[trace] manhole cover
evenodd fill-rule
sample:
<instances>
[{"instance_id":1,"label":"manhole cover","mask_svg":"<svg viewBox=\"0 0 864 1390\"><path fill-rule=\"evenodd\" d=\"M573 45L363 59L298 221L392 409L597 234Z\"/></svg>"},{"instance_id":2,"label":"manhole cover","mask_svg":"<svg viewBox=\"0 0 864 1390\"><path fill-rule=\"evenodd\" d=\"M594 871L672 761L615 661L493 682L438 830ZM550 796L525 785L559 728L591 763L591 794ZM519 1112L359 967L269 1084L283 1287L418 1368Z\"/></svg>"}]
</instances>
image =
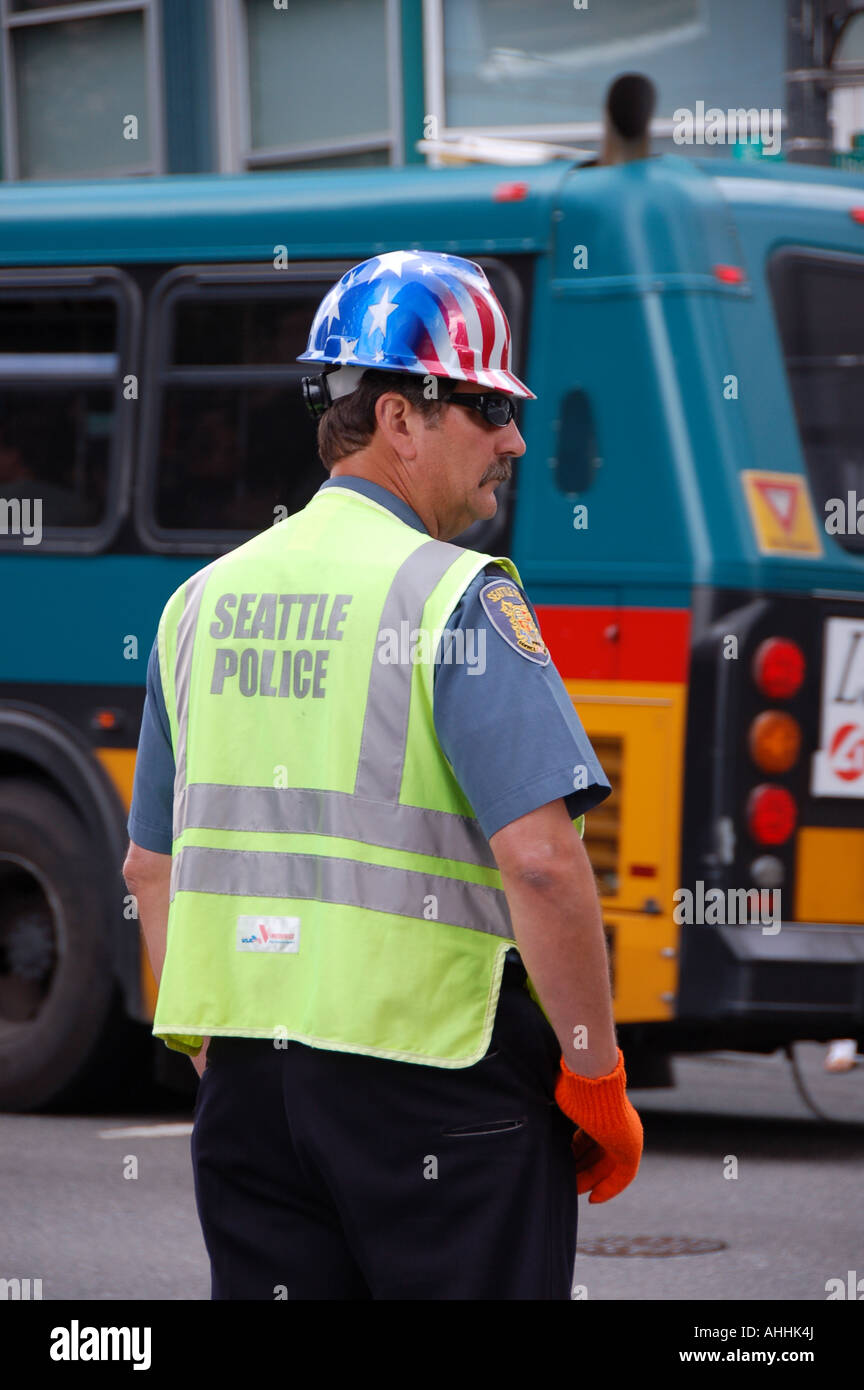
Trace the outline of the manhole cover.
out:
<instances>
[{"instance_id":1,"label":"manhole cover","mask_svg":"<svg viewBox=\"0 0 864 1390\"><path fill-rule=\"evenodd\" d=\"M706 1254L727 1248L725 1242L719 1239L678 1236L609 1236L576 1245L578 1253L597 1256L648 1257L663 1257Z\"/></svg>"}]
</instances>

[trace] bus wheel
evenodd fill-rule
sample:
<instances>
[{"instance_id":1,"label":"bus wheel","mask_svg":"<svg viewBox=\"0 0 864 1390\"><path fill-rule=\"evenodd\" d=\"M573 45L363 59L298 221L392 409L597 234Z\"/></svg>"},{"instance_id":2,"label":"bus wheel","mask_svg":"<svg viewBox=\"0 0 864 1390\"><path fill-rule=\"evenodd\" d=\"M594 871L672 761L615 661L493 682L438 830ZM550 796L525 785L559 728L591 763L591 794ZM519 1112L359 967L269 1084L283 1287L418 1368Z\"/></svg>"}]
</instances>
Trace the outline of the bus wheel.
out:
<instances>
[{"instance_id":1,"label":"bus wheel","mask_svg":"<svg viewBox=\"0 0 864 1390\"><path fill-rule=\"evenodd\" d=\"M104 898L92 843L80 822L59 795L41 785L19 779L0 781L0 1108L26 1110L65 1099L91 1068L111 1014L114 992L111 965L105 940Z\"/></svg>"}]
</instances>

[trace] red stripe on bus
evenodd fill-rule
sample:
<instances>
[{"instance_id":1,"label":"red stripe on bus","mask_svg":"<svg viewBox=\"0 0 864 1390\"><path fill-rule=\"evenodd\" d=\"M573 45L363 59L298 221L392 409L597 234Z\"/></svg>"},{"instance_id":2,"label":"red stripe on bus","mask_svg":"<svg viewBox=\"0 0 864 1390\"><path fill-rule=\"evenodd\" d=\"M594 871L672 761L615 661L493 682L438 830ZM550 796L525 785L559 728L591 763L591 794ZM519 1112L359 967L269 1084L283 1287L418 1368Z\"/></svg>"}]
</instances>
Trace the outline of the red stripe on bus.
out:
<instances>
[{"instance_id":1,"label":"red stripe on bus","mask_svg":"<svg viewBox=\"0 0 864 1390\"><path fill-rule=\"evenodd\" d=\"M563 678L638 680L685 682L689 668L690 614L688 609L585 607L539 605L536 610L543 635L557 669Z\"/></svg>"}]
</instances>

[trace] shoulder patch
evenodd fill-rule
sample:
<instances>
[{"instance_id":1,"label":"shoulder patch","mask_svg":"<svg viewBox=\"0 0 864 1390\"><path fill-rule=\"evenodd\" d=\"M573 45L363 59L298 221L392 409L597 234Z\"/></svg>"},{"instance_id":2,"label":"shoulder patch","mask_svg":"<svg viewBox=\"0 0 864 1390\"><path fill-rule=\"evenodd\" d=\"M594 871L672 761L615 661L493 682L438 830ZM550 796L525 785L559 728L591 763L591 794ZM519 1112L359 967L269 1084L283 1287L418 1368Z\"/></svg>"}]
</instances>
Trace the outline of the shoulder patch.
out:
<instances>
[{"instance_id":1,"label":"shoulder patch","mask_svg":"<svg viewBox=\"0 0 864 1390\"><path fill-rule=\"evenodd\" d=\"M540 665L546 665L550 660L550 654L544 642L538 626L518 586L509 578L495 579L484 585L480 592L481 603L492 625L505 641L527 659Z\"/></svg>"}]
</instances>

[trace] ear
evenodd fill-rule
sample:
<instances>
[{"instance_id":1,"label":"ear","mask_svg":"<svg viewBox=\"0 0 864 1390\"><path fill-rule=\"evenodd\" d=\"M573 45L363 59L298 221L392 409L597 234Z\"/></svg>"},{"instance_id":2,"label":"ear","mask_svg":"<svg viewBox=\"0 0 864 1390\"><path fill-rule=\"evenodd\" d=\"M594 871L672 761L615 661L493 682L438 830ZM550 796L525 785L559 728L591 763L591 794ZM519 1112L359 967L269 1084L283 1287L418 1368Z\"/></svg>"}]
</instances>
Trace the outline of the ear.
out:
<instances>
[{"instance_id":1,"label":"ear","mask_svg":"<svg viewBox=\"0 0 864 1390\"><path fill-rule=\"evenodd\" d=\"M417 451L417 436L423 425L422 417L406 398L397 392L385 392L376 402L375 409L376 424L384 440L402 457L413 458Z\"/></svg>"}]
</instances>

